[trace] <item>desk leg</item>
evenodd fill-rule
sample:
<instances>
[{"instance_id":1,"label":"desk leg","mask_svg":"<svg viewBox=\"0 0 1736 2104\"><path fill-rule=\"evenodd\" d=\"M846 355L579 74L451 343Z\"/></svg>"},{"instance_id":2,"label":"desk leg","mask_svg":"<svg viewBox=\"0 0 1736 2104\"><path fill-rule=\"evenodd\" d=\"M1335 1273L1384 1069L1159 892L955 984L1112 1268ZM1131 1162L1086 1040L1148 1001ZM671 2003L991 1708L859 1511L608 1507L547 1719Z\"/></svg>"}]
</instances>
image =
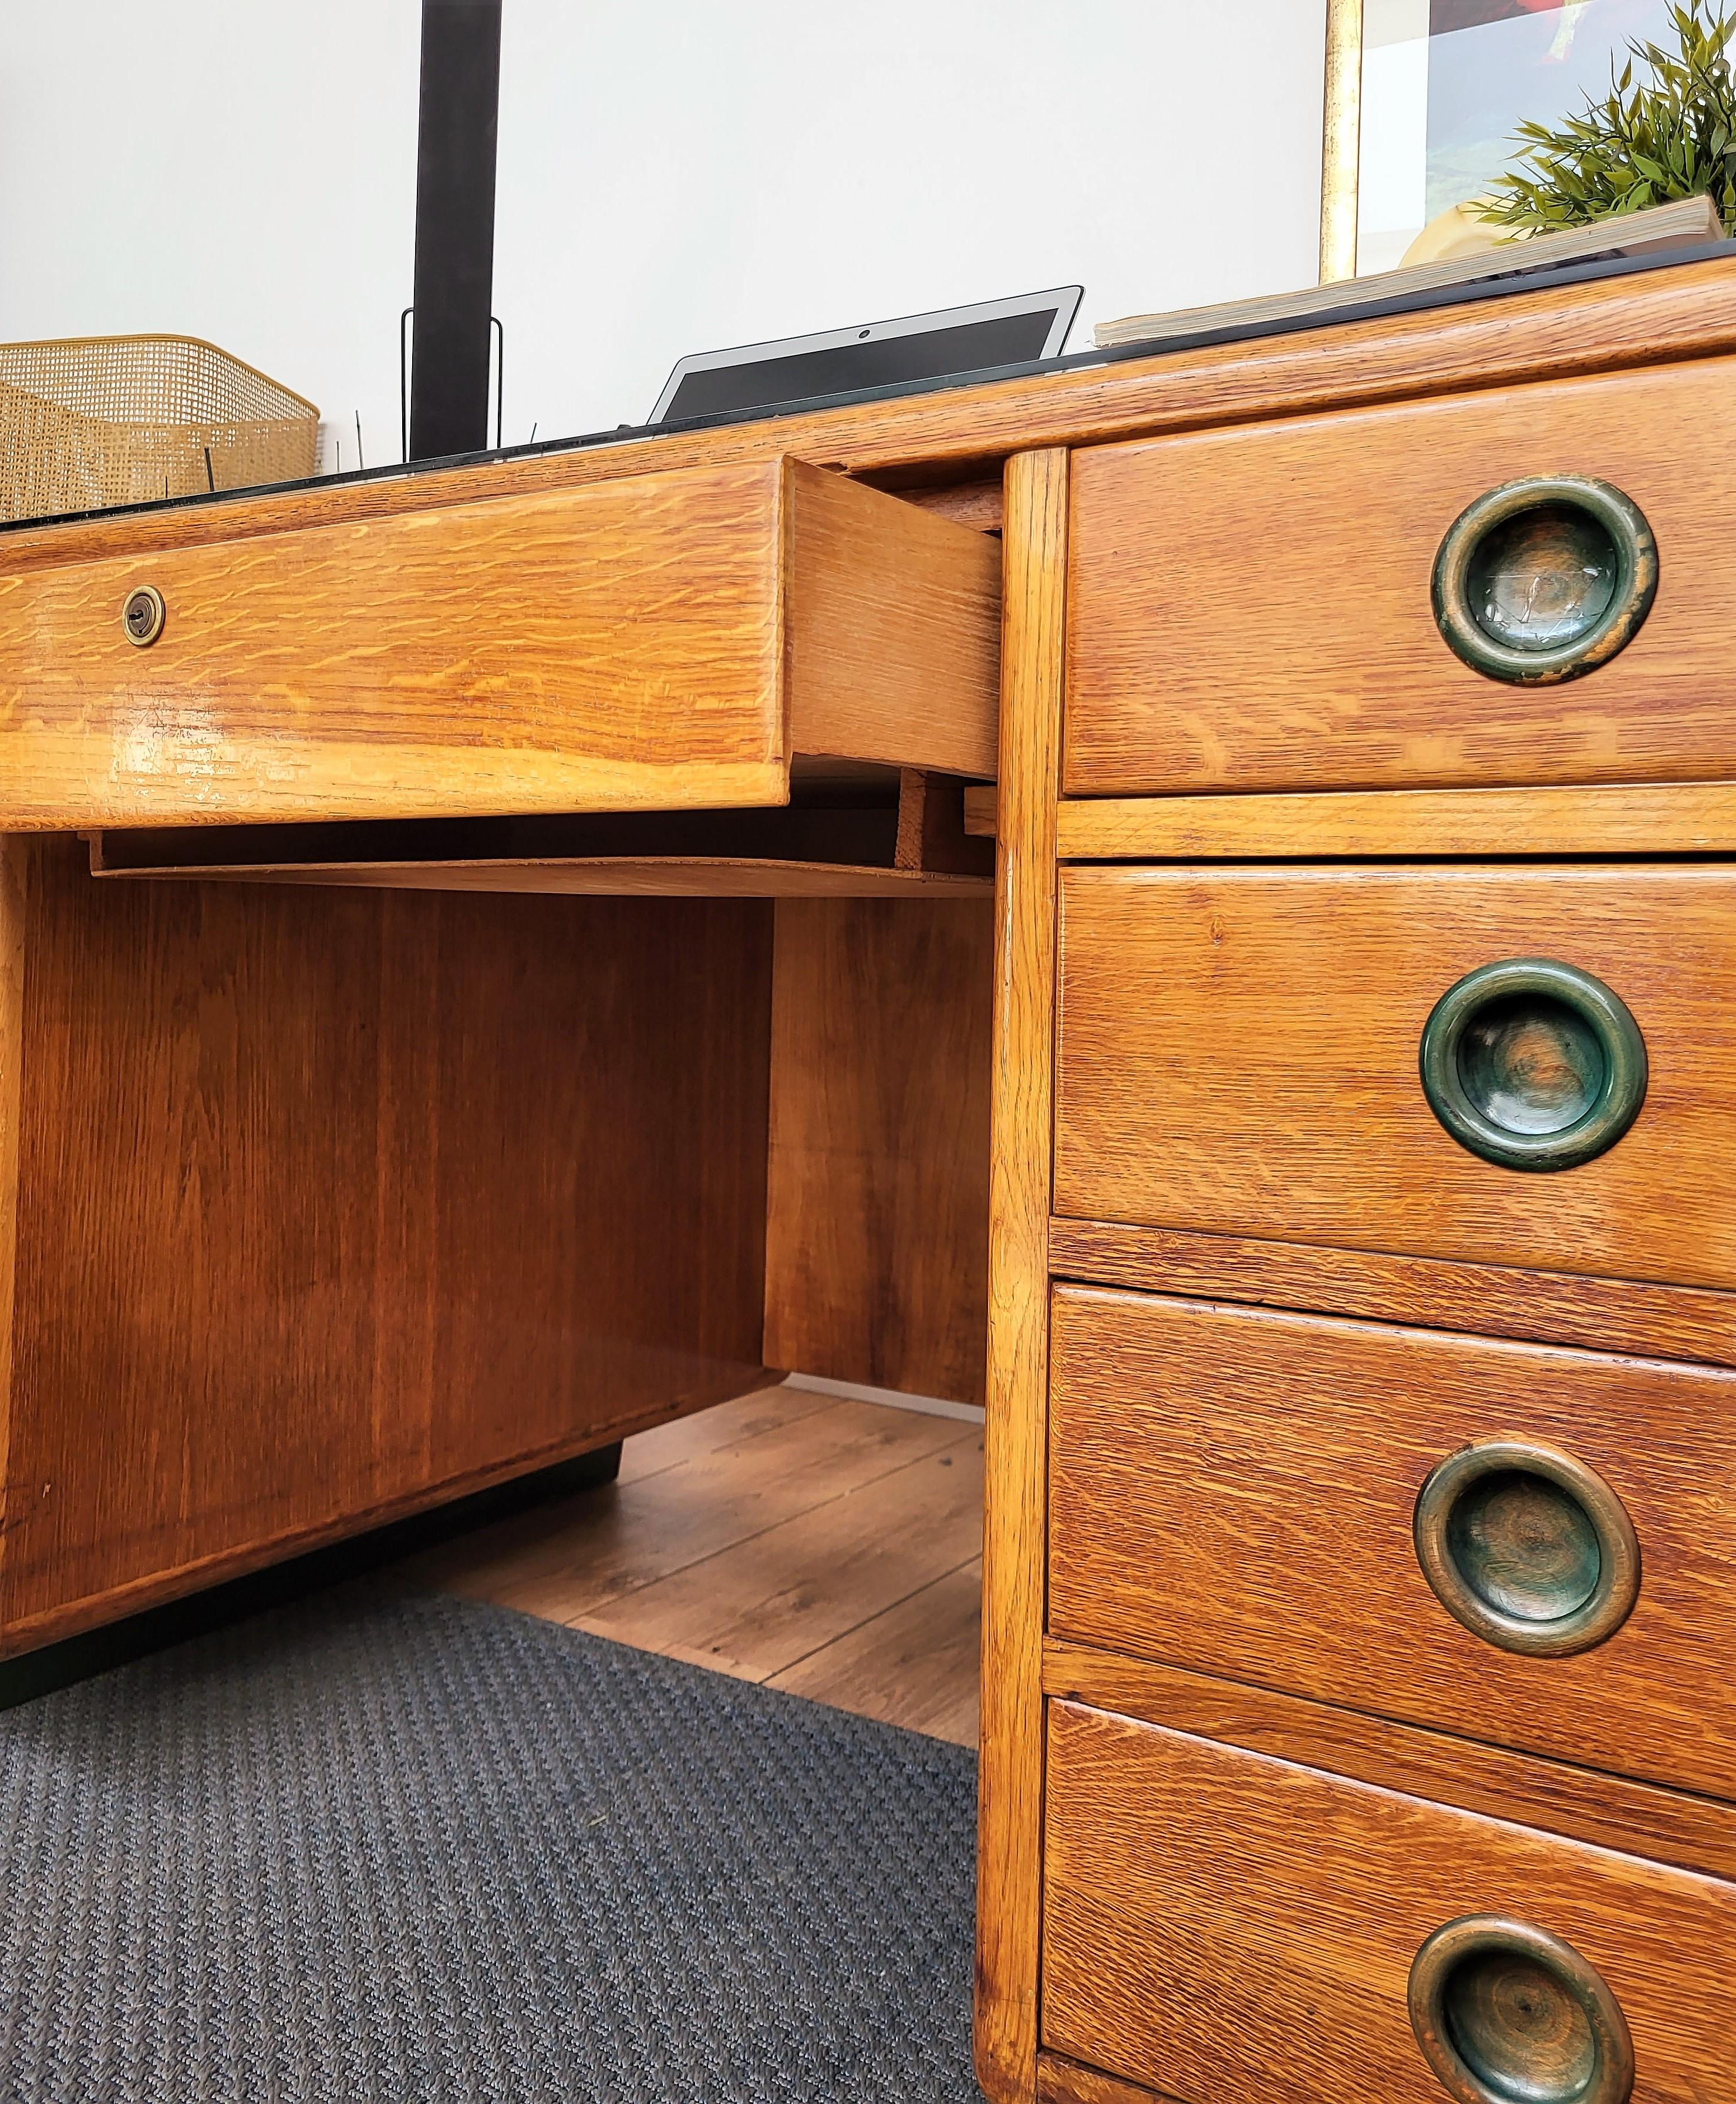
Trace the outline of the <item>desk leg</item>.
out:
<instances>
[{"instance_id":1,"label":"desk leg","mask_svg":"<svg viewBox=\"0 0 1736 2104\"><path fill-rule=\"evenodd\" d=\"M1064 671L1069 461L1060 450L1014 456L1006 470L1005 577L990 1197L989 1328L975 2029L975 2071L991 2104L1030 2104L1037 2087L1043 1772L1041 1652L1045 1601L1051 1172L1056 947L1056 832Z\"/></svg>"},{"instance_id":2,"label":"desk leg","mask_svg":"<svg viewBox=\"0 0 1736 2104\"><path fill-rule=\"evenodd\" d=\"M11 1289L0 1562L0 1653L18 1651L741 1393L761 1378L772 908L757 901L495 897L92 880L73 840L10 841L0 914L0 1304Z\"/></svg>"}]
</instances>

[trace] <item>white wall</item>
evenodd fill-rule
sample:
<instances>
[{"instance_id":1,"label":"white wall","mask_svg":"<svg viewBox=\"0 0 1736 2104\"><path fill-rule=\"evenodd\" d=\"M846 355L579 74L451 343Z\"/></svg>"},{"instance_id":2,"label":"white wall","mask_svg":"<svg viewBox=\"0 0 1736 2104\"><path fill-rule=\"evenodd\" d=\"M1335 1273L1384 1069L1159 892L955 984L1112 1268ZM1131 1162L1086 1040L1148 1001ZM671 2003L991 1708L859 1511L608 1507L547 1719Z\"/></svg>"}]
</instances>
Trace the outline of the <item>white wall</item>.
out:
<instances>
[{"instance_id":1,"label":"white wall","mask_svg":"<svg viewBox=\"0 0 1736 2104\"><path fill-rule=\"evenodd\" d=\"M507 441L641 420L681 353L1082 280L1087 288L1075 345L1096 319L1308 283L1316 274L1324 0L505 0L494 307L507 331ZM411 296L419 0L0 0L0 339L164 329L209 337L315 399L354 466L353 412L359 408L371 464L399 452L397 316Z\"/></svg>"},{"instance_id":2,"label":"white wall","mask_svg":"<svg viewBox=\"0 0 1736 2104\"><path fill-rule=\"evenodd\" d=\"M680 354L1073 282L1086 285L1076 347L1098 319L1310 283L1317 277L1325 0L505 0L495 301L508 336L508 435L601 428L645 417Z\"/></svg>"}]
</instances>

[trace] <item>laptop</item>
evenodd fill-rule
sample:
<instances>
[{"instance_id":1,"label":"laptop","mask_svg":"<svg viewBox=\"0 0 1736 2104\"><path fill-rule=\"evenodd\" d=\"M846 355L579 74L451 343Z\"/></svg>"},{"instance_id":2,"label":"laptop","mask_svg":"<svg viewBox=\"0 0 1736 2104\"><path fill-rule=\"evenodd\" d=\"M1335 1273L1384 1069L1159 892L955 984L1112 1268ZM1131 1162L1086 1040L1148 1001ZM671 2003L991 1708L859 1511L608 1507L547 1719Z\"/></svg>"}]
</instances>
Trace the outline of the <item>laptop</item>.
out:
<instances>
[{"instance_id":1,"label":"laptop","mask_svg":"<svg viewBox=\"0 0 1736 2104\"><path fill-rule=\"evenodd\" d=\"M756 410L835 394L872 391L1058 356L1082 299L1082 286L1069 286L1032 294L683 358L676 364L649 417L653 425Z\"/></svg>"}]
</instances>

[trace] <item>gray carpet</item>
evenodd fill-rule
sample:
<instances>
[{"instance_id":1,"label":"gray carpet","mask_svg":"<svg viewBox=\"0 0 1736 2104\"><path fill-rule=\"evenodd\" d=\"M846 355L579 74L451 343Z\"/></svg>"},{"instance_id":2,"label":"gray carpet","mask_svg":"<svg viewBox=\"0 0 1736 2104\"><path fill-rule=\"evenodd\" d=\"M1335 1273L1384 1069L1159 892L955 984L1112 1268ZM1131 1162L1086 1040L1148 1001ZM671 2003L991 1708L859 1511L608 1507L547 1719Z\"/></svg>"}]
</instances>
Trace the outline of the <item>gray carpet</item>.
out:
<instances>
[{"instance_id":1,"label":"gray carpet","mask_svg":"<svg viewBox=\"0 0 1736 2104\"><path fill-rule=\"evenodd\" d=\"M445 2104L445 2100L575 2100L577 2104L978 2104L969 2058L975 1763L962 1750L491 1607L354 1587L202 1638L0 1714L0 2096L12 2104Z\"/></svg>"}]
</instances>

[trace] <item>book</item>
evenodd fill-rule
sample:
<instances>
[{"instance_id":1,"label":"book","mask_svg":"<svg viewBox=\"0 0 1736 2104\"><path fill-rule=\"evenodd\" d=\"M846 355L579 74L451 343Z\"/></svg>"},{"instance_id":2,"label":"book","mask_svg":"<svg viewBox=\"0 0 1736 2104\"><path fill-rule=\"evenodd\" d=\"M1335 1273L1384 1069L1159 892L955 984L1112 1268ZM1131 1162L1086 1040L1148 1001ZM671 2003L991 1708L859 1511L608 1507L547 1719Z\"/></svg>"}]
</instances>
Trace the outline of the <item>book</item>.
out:
<instances>
[{"instance_id":1,"label":"book","mask_svg":"<svg viewBox=\"0 0 1736 2104\"><path fill-rule=\"evenodd\" d=\"M1723 239L1725 232L1711 198L1700 195L1555 233L1505 241L1480 252L1277 294L1167 313L1142 314L1096 324L1093 336L1097 349L1117 348L1154 339L1287 320L1341 307L1351 299L1386 297L1520 274L1576 263Z\"/></svg>"}]
</instances>

